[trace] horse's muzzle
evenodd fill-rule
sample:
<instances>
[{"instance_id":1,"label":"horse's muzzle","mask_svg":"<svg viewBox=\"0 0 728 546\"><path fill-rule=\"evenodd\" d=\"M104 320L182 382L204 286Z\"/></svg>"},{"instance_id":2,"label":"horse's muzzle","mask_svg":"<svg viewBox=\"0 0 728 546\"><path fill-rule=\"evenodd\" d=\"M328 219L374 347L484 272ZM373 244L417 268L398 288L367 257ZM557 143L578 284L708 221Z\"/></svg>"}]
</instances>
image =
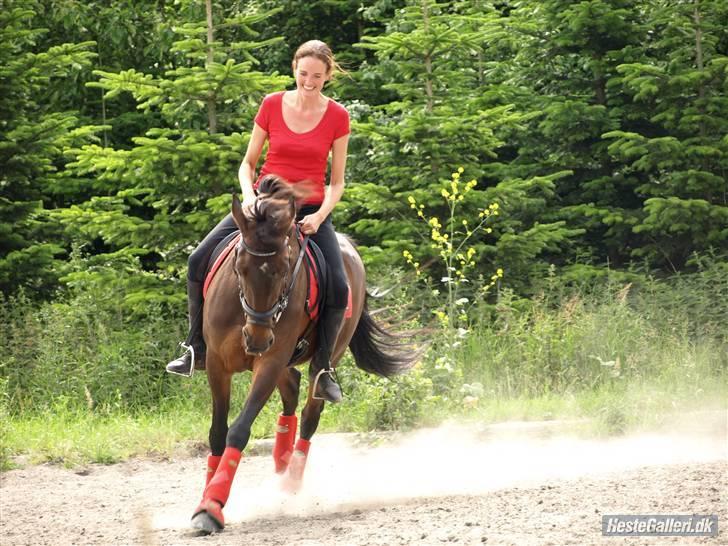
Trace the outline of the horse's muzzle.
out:
<instances>
[{"instance_id":1,"label":"horse's muzzle","mask_svg":"<svg viewBox=\"0 0 728 546\"><path fill-rule=\"evenodd\" d=\"M245 346L245 352L250 355L260 355L268 351L273 344L275 338L271 331L269 330L262 335L255 336L250 333L247 328L243 328L243 334Z\"/></svg>"}]
</instances>

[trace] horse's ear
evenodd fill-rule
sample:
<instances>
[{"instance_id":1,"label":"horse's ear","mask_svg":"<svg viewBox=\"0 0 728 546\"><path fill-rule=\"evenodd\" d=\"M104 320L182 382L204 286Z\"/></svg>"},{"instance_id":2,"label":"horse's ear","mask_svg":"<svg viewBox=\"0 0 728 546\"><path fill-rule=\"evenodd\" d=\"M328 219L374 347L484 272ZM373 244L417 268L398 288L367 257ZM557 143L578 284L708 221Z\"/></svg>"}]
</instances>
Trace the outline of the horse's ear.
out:
<instances>
[{"instance_id":1,"label":"horse's ear","mask_svg":"<svg viewBox=\"0 0 728 546\"><path fill-rule=\"evenodd\" d=\"M241 203L236 193L232 193L232 205L231 210L233 219L238 228L241 232L245 230L248 222L243 212Z\"/></svg>"}]
</instances>

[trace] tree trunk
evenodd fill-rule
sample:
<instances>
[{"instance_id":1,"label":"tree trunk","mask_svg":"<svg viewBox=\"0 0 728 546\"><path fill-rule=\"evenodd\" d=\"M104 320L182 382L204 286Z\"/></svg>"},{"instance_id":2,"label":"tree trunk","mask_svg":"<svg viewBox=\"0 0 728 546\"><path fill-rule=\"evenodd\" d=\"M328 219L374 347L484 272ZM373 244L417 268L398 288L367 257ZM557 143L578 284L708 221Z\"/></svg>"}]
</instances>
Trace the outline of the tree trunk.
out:
<instances>
[{"instance_id":1,"label":"tree trunk","mask_svg":"<svg viewBox=\"0 0 728 546\"><path fill-rule=\"evenodd\" d=\"M426 73L425 82L426 106L426 111L428 114L432 113L434 105L432 78L432 51L427 51L424 56L424 61ZM426 0L423 4L423 26L426 35L429 30L429 8L428 3Z\"/></svg>"},{"instance_id":2,"label":"tree trunk","mask_svg":"<svg viewBox=\"0 0 728 546\"><path fill-rule=\"evenodd\" d=\"M212 44L214 39L213 29L212 8L212 0L206 0L207 32L207 55L206 68L209 68L214 59L213 54L213 48ZM207 102L208 126L208 130L211 135L217 132L216 105L215 94L211 91L208 95Z\"/></svg>"},{"instance_id":3,"label":"tree trunk","mask_svg":"<svg viewBox=\"0 0 728 546\"><path fill-rule=\"evenodd\" d=\"M699 0L696 0L693 15L695 27L696 65L702 76L704 69L701 21L700 4ZM706 93L704 81L701 80L698 85L698 103L697 107L700 117L698 126L701 139L701 145L704 145L704 140L707 136L707 129L705 123L705 101ZM701 167L703 171L710 171L709 163L707 158L703 157L701 161ZM704 195L705 199L712 203L713 197L713 191L707 191Z\"/></svg>"}]
</instances>

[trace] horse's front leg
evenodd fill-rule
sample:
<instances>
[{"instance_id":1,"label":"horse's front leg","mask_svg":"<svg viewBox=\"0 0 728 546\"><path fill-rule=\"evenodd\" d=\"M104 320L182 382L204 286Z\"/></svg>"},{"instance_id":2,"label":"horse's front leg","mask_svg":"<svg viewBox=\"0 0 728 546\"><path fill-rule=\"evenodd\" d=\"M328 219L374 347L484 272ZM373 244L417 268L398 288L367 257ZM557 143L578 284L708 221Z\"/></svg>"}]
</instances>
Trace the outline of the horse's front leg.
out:
<instances>
[{"instance_id":1,"label":"horse's front leg","mask_svg":"<svg viewBox=\"0 0 728 546\"><path fill-rule=\"evenodd\" d=\"M302 485L304 472L311 443L310 441L318 426L321 414L324 407L324 400L313 398L313 382L310 381L307 401L302 413L300 437L296 443L288 467L288 471L283 480L283 489L291 493L298 492Z\"/></svg>"},{"instance_id":2,"label":"horse's front leg","mask_svg":"<svg viewBox=\"0 0 728 546\"><path fill-rule=\"evenodd\" d=\"M277 386L280 393L283 405L283 412L278 416L273 454L276 473L283 473L287 469L290 458L293 451L297 428L297 420L296 411L299 397L301 374L298 370L292 367L288 367L281 372Z\"/></svg>"},{"instance_id":3,"label":"horse's front leg","mask_svg":"<svg viewBox=\"0 0 728 546\"><path fill-rule=\"evenodd\" d=\"M249 440L251 428L253 422L271 395L277 383L283 364L279 365L278 360L261 358L254 366L252 383L242 411L227 432L226 445L215 473L205 489L202 501L193 514L192 525L203 532L210 533L221 531L224 527L224 519L222 509L227 502L234 477L245 447Z\"/></svg>"},{"instance_id":4,"label":"horse's front leg","mask_svg":"<svg viewBox=\"0 0 728 546\"><path fill-rule=\"evenodd\" d=\"M212 420L209 432L209 442L212 453L208 456L205 486L206 488L217 469L225 449L228 426L227 422L229 411L232 375L223 370L222 366L215 363L221 359L212 352L208 352L207 359L209 363L207 367L207 375L212 397Z\"/></svg>"}]
</instances>

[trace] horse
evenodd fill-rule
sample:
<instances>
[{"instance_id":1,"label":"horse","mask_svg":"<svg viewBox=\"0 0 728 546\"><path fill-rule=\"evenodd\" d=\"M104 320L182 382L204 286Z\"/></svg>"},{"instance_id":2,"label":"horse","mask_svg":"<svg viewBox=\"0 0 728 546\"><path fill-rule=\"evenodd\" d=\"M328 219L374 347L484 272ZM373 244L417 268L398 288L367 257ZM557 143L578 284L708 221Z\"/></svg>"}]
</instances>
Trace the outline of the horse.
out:
<instances>
[{"instance_id":1,"label":"horse","mask_svg":"<svg viewBox=\"0 0 728 546\"><path fill-rule=\"evenodd\" d=\"M283 407L278 419L273 455L276 472L283 475L284 490L295 492L300 489L313 434L317 428L325 401L314 397L314 381L310 381L306 402L301 414L300 437L295 442L301 373L294 367L310 360L316 348L316 331L306 310L308 280L302 262L306 244L297 235L296 217L300 191L276 176L267 176L261 182L255 202L244 209L236 195L232 196L232 215L241 235L234 252L227 256L209 287L203 309L203 334L207 348L206 371L212 398L212 420L209 432L210 453L202 499L192 515L192 527L205 534L222 531L225 525L223 512L239 462L248 443L252 424L276 388L280 393ZM348 346L353 354L356 365L365 371L387 377L404 372L414 364L418 354L404 347L399 336L388 332L374 321L368 310L365 269L360 257L350 240L337 233L351 294L351 316L345 319L331 354L331 365L335 368ZM232 425L228 426L232 376L243 371L252 371L252 381L243 407ZM301 353L299 340L304 337L309 348Z\"/></svg>"}]
</instances>

